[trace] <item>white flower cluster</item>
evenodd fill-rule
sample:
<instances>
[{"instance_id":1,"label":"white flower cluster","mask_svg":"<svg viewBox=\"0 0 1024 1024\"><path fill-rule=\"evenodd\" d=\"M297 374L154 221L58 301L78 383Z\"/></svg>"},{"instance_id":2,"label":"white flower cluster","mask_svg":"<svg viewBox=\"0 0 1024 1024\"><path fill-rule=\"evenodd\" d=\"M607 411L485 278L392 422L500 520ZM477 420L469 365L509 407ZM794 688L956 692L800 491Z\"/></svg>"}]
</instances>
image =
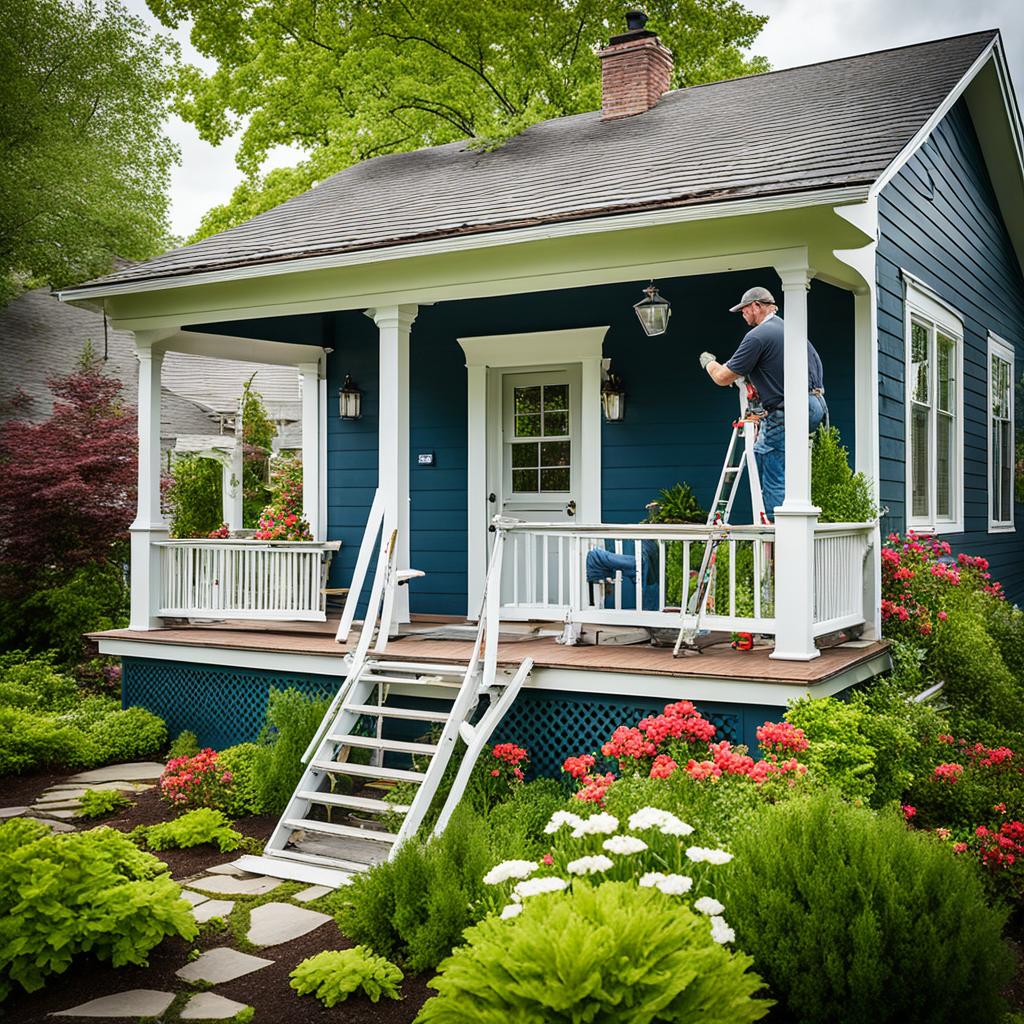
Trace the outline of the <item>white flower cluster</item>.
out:
<instances>
[{"instance_id":1,"label":"white flower cluster","mask_svg":"<svg viewBox=\"0 0 1024 1024\"><path fill-rule=\"evenodd\" d=\"M613 867L613 860L601 854L592 856L586 856L567 863L567 870L571 873L577 875L587 875L606 871Z\"/></svg>"},{"instance_id":2,"label":"white flower cluster","mask_svg":"<svg viewBox=\"0 0 1024 1024\"><path fill-rule=\"evenodd\" d=\"M523 908L521 904L516 903L512 903L505 906L500 913L500 918L503 920L511 919L521 913Z\"/></svg>"},{"instance_id":3,"label":"white flower cluster","mask_svg":"<svg viewBox=\"0 0 1024 1024\"><path fill-rule=\"evenodd\" d=\"M604 849L611 853L622 855L631 855L642 852L648 848L647 843L637 837L625 835L614 835L604 841L602 845Z\"/></svg>"},{"instance_id":4,"label":"white flower cluster","mask_svg":"<svg viewBox=\"0 0 1024 1024\"><path fill-rule=\"evenodd\" d=\"M722 917L717 915L711 917L711 934L714 941L720 944L730 943L735 940L735 933L733 929L729 927Z\"/></svg>"},{"instance_id":5,"label":"white flower cluster","mask_svg":"<svg viewBox=\"0 0 1024 1024\"><path fill-rule=\"evenodd\" d=\"M706 862L713 865L719 865L727 863L733 859L733 855L722 849L714 849L694 846L686 849L686 855L691 861L698 862Z\"/></svg>"},{"instance_id":6,"label":"white flower cluster","mask_svg":"<svg viewBox=\"0 0 1024 1024\"><path fill-rule=\"evenodd\" d=\"M706 896L700 898L693 903L694 909L700 913L710 916L719 915L724 911L724 907L722 903L711 897Z\"/></svg>"},{"instance_id":7,"label":"white flower cluster","mask_svg":"<svg viewBox=\"0 0 1024 1024\"><path fill-rule=\"evenodd\" d=\"M568 887L568 882L561 878L551 876L524 880L518 883L513 890L513 899L521 899L546 893L561 891Z\"/></svg>"},{"instance_id":8,"label":"white flower cluster","mask_svg":"<svg viewBox=\"0 0 1024 1024\"><path fill-rule=\"evenodd\" d=\"M610 834L617 830L619 823L618 819L612 815L605 813L598 813L579 821L572 833L572 838L580 838L587 835Z\"/></svg>"},{"instance_id":9,"label":"white flower cluster","mask_svg":"<svg viewBox=\"0 0 1024 1024\"><path fill-rule=\"evenodd\" d=\"M574 829L583 823L583 819L579 816L569 811L559 810L554 813L544 829L545 834L552 834L566 825L571 825Z\"/></svg>"},{"instance_id":10,"label":"white flower cluster","mask_svg":"<svg viewBox=\"0 0 1024 1024\"><path fill-rule=\"evenodd\" d=\"M537 863L524 860L509 860L501 863L490 870L483 878L484 883L488 885L497 885L514 878L521 879L529 877L538 867Z\"/></svg>"},{"instance_id":11,"label":"white flower cluster","mask_svg":"<svg viewBox=\"0 0 1024 1024\"><path fill-rule=\"evenodd\" d=\"M641 887L656 888L666 895L675 896L685 895L693 886L693 879L687 876L672 874L666 875L660 872L650 872L643 875L638 882Z\"/></svg>"},{"instance_id":12,"label":"white flower cluster","mask_svg":"<svg viewBox=\"0 0 1024 1024\"><path fill-rule=\"evenodd\" d=\"M656 828L664 835L687 836L694 831L693 827L682 821L670 812L655 807L644 807L630 816L628 824L629 829L633 831L641 831Z\"/></svg>"}]
</instances>

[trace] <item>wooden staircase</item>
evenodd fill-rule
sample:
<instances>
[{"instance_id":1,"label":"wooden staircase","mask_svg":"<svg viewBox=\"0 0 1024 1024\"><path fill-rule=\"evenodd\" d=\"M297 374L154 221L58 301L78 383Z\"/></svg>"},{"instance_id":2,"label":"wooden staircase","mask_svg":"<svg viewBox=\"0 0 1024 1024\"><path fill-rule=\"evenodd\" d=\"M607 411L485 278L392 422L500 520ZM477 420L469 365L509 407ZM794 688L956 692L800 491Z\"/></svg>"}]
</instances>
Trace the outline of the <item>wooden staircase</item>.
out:
<instances>
[{"instance_id":1,"label":"wooden staircase","mask_svg":"<svg viewBox=\"0 0 1024 1024\"><path fill-rule=\"evenodd\" d=\"M496 664L502 533L498 532L485 587L485 614L481 614L474 647L468 664L400 660L386 655L394 588L418 573L395 570L396 530L382 538L376 573L357 646L347 659L348 671L304 757L305 771L261 857L240 857L237 867L272 876L335 886L346 883L350 876L391 857L400 844L418 831L430 809L460 738L466 747L433 833L442 832L460 799L482 749L516 697L534 663L525 658L514 673L498 673ZM394 802L380 798L398 783L412 789L409 802ZM362 585L354 583L348 599L354 605ZM482 697L487 697L487 708L478 714ZM411 738L391 738L396 730Z\"/></svg>"}]
</instances>

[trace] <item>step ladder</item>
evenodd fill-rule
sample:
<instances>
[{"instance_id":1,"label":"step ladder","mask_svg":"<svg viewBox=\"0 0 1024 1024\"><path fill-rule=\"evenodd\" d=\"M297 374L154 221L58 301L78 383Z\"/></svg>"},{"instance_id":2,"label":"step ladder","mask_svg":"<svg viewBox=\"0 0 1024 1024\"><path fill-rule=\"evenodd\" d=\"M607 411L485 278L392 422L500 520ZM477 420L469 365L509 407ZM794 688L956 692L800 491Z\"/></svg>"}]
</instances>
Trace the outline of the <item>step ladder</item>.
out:
<instances>
[{"instance_id":1,"label":"step ladder","mask_svg":"<svg viewBox=\"0 0 1024 1024\"><path fill-rule=\"evenodd\" d=\"M709 535L693 592L688 601L682 603L680 628L673 650L673 656L678 658L681 648L695 650L703 616L714 604L714 591L717 551L722 541L728 539L731 514L745 472L749 485L753 522L761 524L767 523L759 475L754 450L760 419L763 415L756 390L742 377L734 381L739 395L740 417L732 422L730 438L714 498L707 520Z\"/></svg>"},{"instance_id":2,"label":"step ladder","mask_svg":"<svg viewBox=\"0 0 1024 1024\"><path fill-rule=\"evenodd\" d=\"M406 660L387 654L387 639L394 589L407 577L394 567L396 530L383 534L370 601L345 677L302 760L307 766L261 857L242 857L238 867L275 876L336 886L393 855L403 841L417 832L429 811L459 739L466 748L448 796L434 825L434 835L443 831L462 796L481 751L515 699L532 668L532 659L525 658L514 672L497 670L497 654L503 536L499 531L489 564L482 613L468 664ZM385 723L406 723L414 737L417 729L432 734L426 738L396 740L385 735ZM404 804L381 799L398 782L414 787L410 800ZM397 817L402 821L397 831L385 827ZM489 700L485 711L477 716L482 696ZM348 601L358 601L358 589L353 585ZM354 761L355 751L369 752Z\"/></svg>"}]
</instances>

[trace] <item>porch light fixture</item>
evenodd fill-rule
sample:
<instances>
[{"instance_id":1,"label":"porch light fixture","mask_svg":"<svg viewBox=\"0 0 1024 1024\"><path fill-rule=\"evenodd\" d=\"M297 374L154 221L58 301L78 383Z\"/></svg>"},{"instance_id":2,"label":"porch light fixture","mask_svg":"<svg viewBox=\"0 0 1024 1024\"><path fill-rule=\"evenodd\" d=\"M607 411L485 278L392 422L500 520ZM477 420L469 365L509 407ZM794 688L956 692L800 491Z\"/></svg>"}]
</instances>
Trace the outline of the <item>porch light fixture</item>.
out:
<instances>
[{"instance_id":1,"label":"porch light fixture","mask_svg":"<svg viewBox=\"0 0 1024 1024\"><path fill-rule=\"evenodd\" d=\"M601 397L604 415L606 422L621 422L624 418L624 411L626 392L622 380L616 374L608 373L603 380L601 388Z\"/></svg>"},{"instance_id":2,"label":"porch light fixture","mask_svg":"<svg viewBox=\"0 0 1024 1024\"><path fill-rule=\"evenodd\" d=\"M346 374L343 384L339 391L339 415L342 420L358 420L361 416L361 404L362 392L352 380L350 375Z\"/></svg>"},{"instance_id":3,"label":"porch light fixture","mask_svg":"<svg viewBox=\"0 0 1024 1024\"><path fill-rule=\"evenodd\" d=\"M647 336L656 336L666 332L671 310L670 303L659 295L657 288L652 280L650 285L643 290L646 298L637 303L633 307Z\"/></svg>"}]
</instances>

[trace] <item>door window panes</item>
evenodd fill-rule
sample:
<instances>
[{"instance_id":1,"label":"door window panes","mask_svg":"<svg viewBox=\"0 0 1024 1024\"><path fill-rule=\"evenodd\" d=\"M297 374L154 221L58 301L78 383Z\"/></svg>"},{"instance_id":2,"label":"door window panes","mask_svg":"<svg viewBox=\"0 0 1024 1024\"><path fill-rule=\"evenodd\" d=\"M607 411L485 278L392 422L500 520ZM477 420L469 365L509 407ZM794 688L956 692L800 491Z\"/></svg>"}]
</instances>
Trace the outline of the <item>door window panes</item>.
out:
<instances>
[{"instance_id":1,"label":"door window panes","mask_svg":"<svg viewBox=\"0 0 1024 1024\"><path fill-rule=\"evenodd\" d=\"M513 388L514 416L514 436L512 440L512 489L514 493L561 493L570 491L571 459L569 384L545 384Z\"/></svg>"}]
</instances>

